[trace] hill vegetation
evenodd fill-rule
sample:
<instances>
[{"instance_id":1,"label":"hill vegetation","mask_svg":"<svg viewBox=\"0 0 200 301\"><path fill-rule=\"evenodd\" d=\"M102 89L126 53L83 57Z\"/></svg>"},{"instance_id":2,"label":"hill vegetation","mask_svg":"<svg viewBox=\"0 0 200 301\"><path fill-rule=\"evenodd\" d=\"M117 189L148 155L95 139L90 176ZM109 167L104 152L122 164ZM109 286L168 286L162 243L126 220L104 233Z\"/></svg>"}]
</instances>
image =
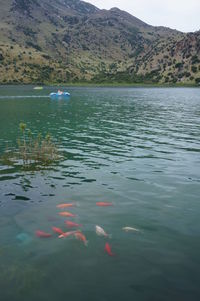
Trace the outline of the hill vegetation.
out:
<instances>
[{"instance_id":1,"label":"hill vegetation","mask_svg":"<svg viewBox=\"0 0 200 301\"><path fill-rule=\"evenodd\" d=\"M114 8L110 10L101 10L90 4L77 0L1 0L0 20L0 83L67 83L71 82L114 83L159 83L174 84L178 83L189 84L200 84L200 31L186 34L178 31L163 27L152 27L124 11Z\"/></svg>"}]
</instances>

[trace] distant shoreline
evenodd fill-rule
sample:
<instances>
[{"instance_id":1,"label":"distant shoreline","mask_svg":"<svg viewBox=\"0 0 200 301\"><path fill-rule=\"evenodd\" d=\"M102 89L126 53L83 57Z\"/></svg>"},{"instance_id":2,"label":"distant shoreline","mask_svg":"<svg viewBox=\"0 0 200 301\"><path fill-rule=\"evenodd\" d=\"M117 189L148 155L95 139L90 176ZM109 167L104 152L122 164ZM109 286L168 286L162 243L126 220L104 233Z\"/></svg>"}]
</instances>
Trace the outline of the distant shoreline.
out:
<instances>
[{"instance_id":1,"label":"distant shoreline","mask_svg":"<svg viewBox=\"0 0 200 301\"><path fill-rule=\"evenodd\" d=\"M0 86L18 86L22 85L27 86L44 86L48 87L52 86L59 87L149 87L168 88L176 88L185 87L192 88L190 87L196 88L200 88L200 85L194 84L188 84L184 83L176 84L154 84L148 83L150 84L144 83L83 83L79 82L75 83L18 83L12 82L14 83L0 83Z\"/></svg>"}]
</instances>

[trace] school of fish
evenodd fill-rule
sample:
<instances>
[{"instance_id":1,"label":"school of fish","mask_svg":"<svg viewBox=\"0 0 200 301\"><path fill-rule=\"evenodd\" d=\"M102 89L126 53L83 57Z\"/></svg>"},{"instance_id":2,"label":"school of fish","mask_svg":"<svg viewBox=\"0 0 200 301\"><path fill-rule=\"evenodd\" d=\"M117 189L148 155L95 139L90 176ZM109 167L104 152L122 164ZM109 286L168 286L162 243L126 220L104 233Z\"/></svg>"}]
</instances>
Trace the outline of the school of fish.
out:
<instances>
[{"instance_id":1,"label":"school of fish","mask_svg":"<svg viewBox=\"0 0 200 301\"><path fill-rule=\"evenodd\" d=\"M88 241L85 236L79 228L83 227L83 225L69 220L65 220L64 223L67 228L76 228L76 230L68 231L63 231L61 228L54 226L51 228L54 234L58 235L58 238L62 238L73 237L77 240L81 242L86 246L88 245ZM101 236L105 238L111 238L112 235L107 233L101 226L97 225L95 227L95 231L98 236ZM42 230L36 230L35 234L36 234L37 237L42 238L49 238L53 236L53 234L51 233L46 232ZM63 209L76 207L76 203L74 202L72 203L66 203L58 204L56 207L61 210ZM63 217L68 218L73 218L77 217L77 215L73 213L66 211L60 211L58 214ZM107 242L105 242L104 251L110 256L115 256L115 253L112 252L112 248L110 244ZM96 202L96 206L101 207L108 207L113 206L113 203L109 202ZM121 229L125 231L126 232L140 232L140 230L136 228L128 226L126 226Z\"/></svg>"}]
</instances>

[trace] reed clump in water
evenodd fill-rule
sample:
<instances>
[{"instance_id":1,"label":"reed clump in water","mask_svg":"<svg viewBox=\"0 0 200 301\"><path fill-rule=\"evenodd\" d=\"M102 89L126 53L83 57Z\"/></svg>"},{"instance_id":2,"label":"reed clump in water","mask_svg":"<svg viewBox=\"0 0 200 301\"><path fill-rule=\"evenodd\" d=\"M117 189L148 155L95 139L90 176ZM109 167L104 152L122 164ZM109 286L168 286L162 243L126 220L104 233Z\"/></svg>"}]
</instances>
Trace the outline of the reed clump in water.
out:
<instances>
[{"instance_id":1,"label":"reed clump in water","mask_svg":"<svg viewBox=\"0 0 200 301\"><path fill-rule=\"evenodd\" d=\"M40 163L47 164L57 160L59 157L58 150L55 144L52 140L51 134L47 134L44 138L40 132L37 136L38 137L34 137L31 131L27 127L25 123L20 123L19 125L22 135L17 141L19 158L23 159L23 164L26 165L32 163L38 162Z\"/></svg>"},{"instance_id":2,"label":"reed clump in water","mask_svg":"<svg viewBox=\"0 0 200 301\"><path fill-rule=\"evenodd\" d=\"M47 165L53 162L58 160L60 157L58 149L55 143L54 143L50 134L47 134L44 138L40 132L36 137L35 137L25 123L20 123L19 126L21 134L17 141L18 146L17 150L13 148L11 149L7 148L2 158L5 163L10 164L17 161L22 160L22 164L24 167L32 165Z\"/></svg>"}]
</instances>

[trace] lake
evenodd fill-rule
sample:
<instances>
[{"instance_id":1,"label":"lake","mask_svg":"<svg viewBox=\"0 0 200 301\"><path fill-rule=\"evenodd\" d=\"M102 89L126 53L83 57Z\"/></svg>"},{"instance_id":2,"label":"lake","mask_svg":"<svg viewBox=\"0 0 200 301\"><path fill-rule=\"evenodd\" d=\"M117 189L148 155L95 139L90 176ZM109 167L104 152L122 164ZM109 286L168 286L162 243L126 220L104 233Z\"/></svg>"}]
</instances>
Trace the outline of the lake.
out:
<instances>
[{"instance_id":1,"label":"lake","mask_svg":"<svg viewBox=\"0 0 200 301\"><path fill-rule=\"evenodd\" d=\"M0 162L0 293L2 301L50 301L61 300L84 301L131 301L177 301L200 300L200 95L200 88L70 88L71 98L67 100L51 101L48 95L57 88L46 87L41 91L36 91L30 86L0 86L0 155L4 153L7 147L17 147L16 142L20 134L19 123L24 121L35 135L50 133L54 138L62 155L61 160L42 169L34 170L24 170L18 161L12 165ZM88 241L88 247L73 237L58 239L52 230L53 226L69 231L64 222L67 218L59 215L58 204L75 202L77 206L66 210L78 215L70 220L83 225L82 230ZM94 225L100 225L112 237L108 238L97 236ZM38 229L53 234L50 238L39 238L34 234ZM109 243L115 256L109 256L104 250L105 242ZM97 207L95 202L113 202L113 207ZM133 227L139 230L127 232L121 229L126 226Z\"/></svg>"}]
</instances>

